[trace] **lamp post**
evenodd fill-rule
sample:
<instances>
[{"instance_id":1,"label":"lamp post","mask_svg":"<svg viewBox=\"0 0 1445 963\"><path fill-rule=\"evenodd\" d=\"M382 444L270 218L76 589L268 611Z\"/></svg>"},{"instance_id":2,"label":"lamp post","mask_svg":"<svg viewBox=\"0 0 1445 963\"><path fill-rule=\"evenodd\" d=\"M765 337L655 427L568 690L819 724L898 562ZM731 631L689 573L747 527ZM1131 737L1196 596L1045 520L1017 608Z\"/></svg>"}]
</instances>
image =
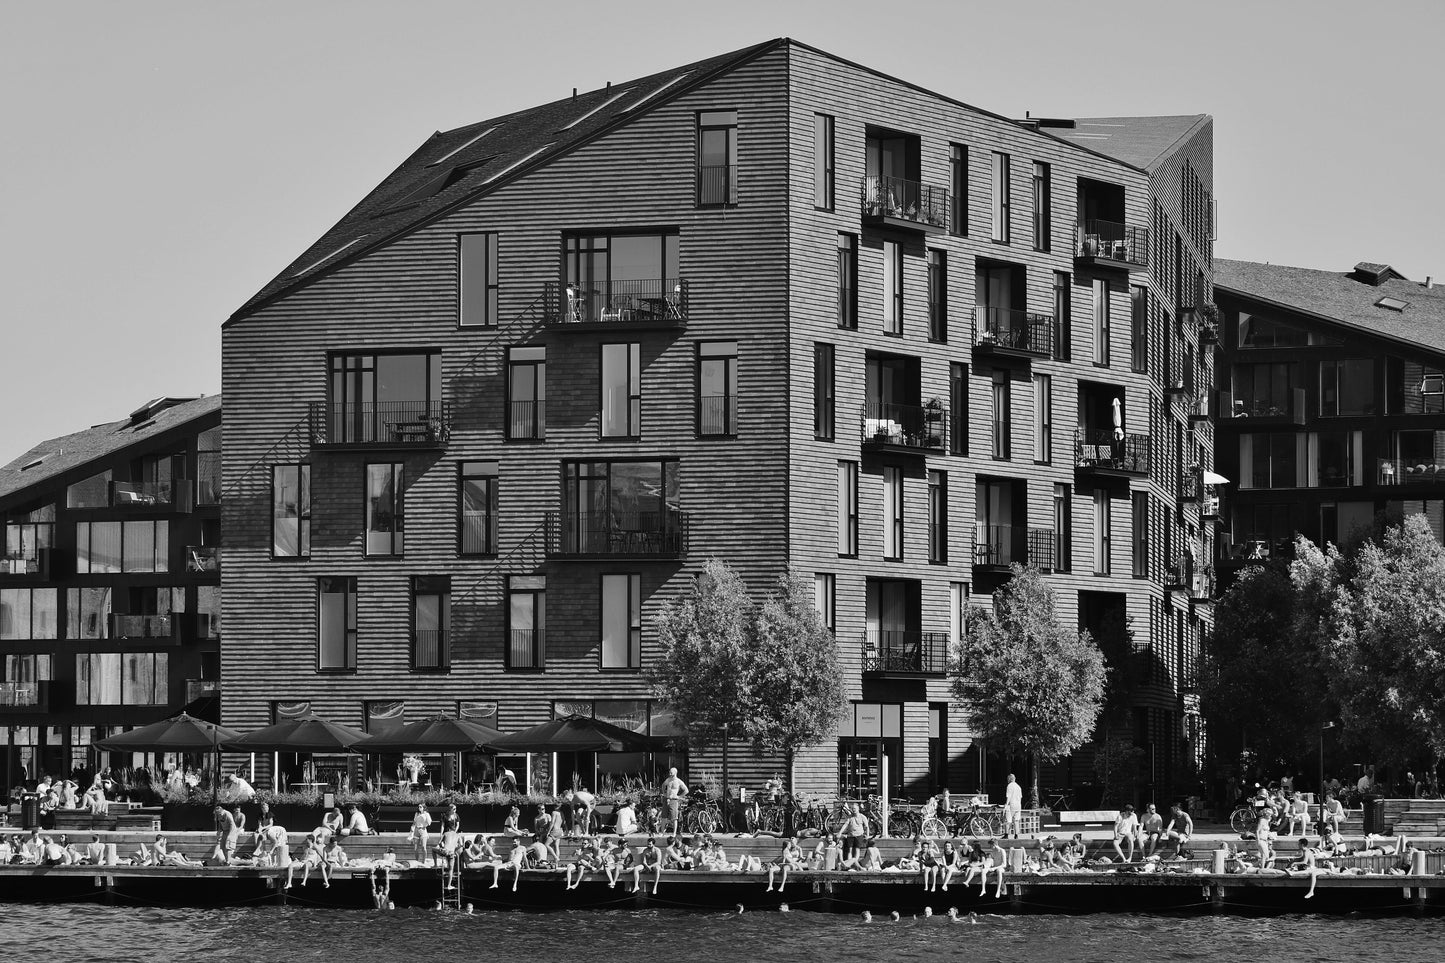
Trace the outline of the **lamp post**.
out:
<instances>
[{"instance_id":1,"label":"lamp post","mask_svg":"<svg viewBox=\"0 0 1445 963\"><path fill-rule=\"evenodd\" d=\"M1322 804L1323 796L1325 789L1324 766L1324 745L1325 733L1336 726L1335 721L1328 721L1320 728L1319 743L1319 769L1318 794Z\"/></svg>"}]
</instances>

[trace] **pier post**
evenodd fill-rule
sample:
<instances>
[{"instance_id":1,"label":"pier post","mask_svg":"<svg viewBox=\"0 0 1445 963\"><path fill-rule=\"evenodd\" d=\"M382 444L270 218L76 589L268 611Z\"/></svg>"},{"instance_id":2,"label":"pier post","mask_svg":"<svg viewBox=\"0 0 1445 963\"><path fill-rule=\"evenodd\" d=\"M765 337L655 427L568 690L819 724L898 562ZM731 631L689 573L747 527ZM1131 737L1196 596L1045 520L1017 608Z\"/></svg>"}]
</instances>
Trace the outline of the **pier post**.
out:
<instances>
[{"instance_id":1,"label":"pier post","mask_svg":"<svg viewBox=\"0 0 1445 963\"><path fill-rule=\"evenodd\" d=\"M1417 849L1412 849L1410 853L1410 871L1411 875L1422 876L1427 875L1426 870L1426 855L1425 851Z\"/></svg>"},{"instance_id":2,"label":"pier post","mask_svg":"<svg viewBox=\"0 0 1445 963\"><path fill-rule=\"evenodd\" d=\"M1212 867L1211 872L1216 875L1223 875L1225 872L1226 850L1222 847L1213 851L1212 856Z\"/></svg>"},{"instance_id":3,"label":"pier post","mask_svg":"<svg viewBox=\"0 0 1445 963\"><path fill-rule=\"evenodd\" d=\"M1224 908L1224 902L1225 892L1223 884L1215 884L1210 887L1211 892L1210 899L1212 911L1221 912Z\"/></svg>"},{"instance_id":4,"label":"pier post","mask_svg":"<svg viewBox=\"0 0 1445 963\"><path fill-rule=\"evenodd\" d=\"M114 877L107 874L104 878L104 901L106 905L114 905L115 901L114 884Z\"/></svg>"}]
</instances>

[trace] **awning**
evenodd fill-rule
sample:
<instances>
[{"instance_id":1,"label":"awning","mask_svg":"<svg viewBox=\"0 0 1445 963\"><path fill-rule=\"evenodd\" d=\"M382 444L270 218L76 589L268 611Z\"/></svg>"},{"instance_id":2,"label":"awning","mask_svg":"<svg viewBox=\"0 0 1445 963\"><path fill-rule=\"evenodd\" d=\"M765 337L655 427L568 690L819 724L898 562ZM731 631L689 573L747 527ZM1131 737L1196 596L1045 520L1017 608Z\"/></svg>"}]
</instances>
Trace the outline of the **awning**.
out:
<instances>
[{"instance_id":1,"label":"awning","mask_svg":"<svg viewBox=\"0 0 1445 963\"><path fill-rule=\"evenodd\" d=\"M1229 479L1212 471L1204 470L1202 477L1204 485L1222 485L1231 483Z\"/></svg>"}]
</instances>

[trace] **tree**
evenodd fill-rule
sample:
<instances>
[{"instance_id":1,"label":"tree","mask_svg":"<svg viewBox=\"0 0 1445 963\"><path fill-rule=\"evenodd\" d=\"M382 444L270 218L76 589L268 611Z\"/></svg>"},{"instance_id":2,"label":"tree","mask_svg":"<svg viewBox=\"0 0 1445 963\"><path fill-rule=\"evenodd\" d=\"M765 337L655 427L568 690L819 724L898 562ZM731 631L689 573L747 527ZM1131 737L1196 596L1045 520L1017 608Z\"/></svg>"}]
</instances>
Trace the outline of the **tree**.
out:
<instances>
[{"instance_id":1,"label":"tree","mask_svg":"<svg viewBox=\"0 0 1445 963\"><path fill-rule=\"evenodd\" d=\"M971 617L960 654L960 670L951 684L956 701L967 711L972 729L995 747L1030 755L1030 806L1037 806L1039 761L1054 762L1088 741L1104 704L1106 672L1103 656L1087 631L1072 632L1055 620L1053 592L1035 570L1014 564L1011 579L994 593L994 611Z\"/></svg>"}]
</instances>

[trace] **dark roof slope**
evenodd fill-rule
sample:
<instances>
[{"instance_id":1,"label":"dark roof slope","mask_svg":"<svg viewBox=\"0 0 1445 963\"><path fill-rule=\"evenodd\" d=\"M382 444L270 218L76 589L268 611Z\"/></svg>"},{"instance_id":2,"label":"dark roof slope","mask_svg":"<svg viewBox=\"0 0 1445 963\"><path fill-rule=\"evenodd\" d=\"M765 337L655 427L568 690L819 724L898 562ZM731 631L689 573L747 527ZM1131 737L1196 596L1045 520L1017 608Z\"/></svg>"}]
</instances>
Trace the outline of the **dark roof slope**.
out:
<instances>
[{"instance_id":1,"label":"dark roof slope","mask_svg":"<svg viewBox=\"0 0 1445 963\"><path fill-rule=\"evenodd\" d=\"M189 422L221 410L221 395L185 400L160 409L148 418L126 418L41 442L0 469L0 499L37 484L83 466L89 462L112 455L183 426ZM138 409L138 413L148 413L156 403L151 403Z\"/></svg>"},{"instance_id":2,"label":"dark roof slope","mask_svg":"<svg viewBox=\"0 0 1445 963\"><path fill-rule=\"evenodd\" d=\"M633 80L433 135L347 214L231 316L237 319L276 297L461 205L495 190L539 164L551 160L786 41L778 39Z\"/></svg>"},{"instance_id":3,"label":"dark roof slope","mask_svg":"<svg viewBox=\"0 0 1445 963\"><path fill-rule=\"evenodd\" d=\"M1445 286L1428 287L1405 279L1392 270L1378 285L1361 280L1346 273L1215 258L1214 275L1216 288L1329 319L1395 340L1445 351ZM1407 305L1399 311L1375 305L1382 297L1397 298Z\"/></svg>"},{"instance_id":4,"label":"dark roof slope","mask_svg":"<svg viewBox=\"0 0 1445 963\"><path fill-rule=\"evenodd\" d=\"M1209 121L1207 113L1193 115L1084 118L1076 119L1074 128L1050 128L1049 132L1059 138L1093 150L1147 171L1168 156L1176 146L1182 143L1200 127Z\"/></svg>"}]
</instances>

